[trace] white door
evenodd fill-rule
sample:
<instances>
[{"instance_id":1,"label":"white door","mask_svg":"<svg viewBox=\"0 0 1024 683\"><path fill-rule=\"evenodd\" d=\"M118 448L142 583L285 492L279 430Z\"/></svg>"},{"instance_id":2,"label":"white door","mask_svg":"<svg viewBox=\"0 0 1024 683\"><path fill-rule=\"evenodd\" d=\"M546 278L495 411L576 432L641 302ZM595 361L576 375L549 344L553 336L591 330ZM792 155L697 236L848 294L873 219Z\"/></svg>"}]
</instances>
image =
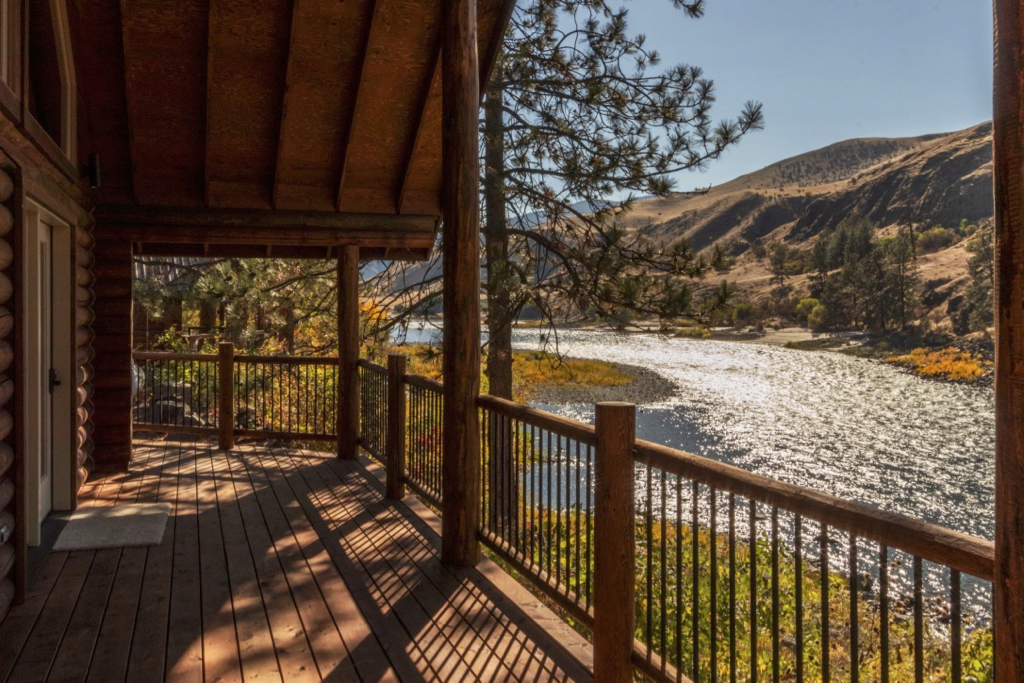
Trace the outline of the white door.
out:
<instances>
[{"instance_id":1,"label":"white door","mask_svg":"<svg viewBox=\"0 0 1024 683\"><path fill-rule=\"evenodd\" d=\"M44 389L40 392L40 430L39 487L39 520L45 519L53 507L53 445L54 441L53 392L58 380L53 351L53 252L52 227L44 223L40 223L38 256L39 254L40 312L40 326L39 330L41 361L37 366L40 372L39 386Z\"/></svg>"}]
</instances>

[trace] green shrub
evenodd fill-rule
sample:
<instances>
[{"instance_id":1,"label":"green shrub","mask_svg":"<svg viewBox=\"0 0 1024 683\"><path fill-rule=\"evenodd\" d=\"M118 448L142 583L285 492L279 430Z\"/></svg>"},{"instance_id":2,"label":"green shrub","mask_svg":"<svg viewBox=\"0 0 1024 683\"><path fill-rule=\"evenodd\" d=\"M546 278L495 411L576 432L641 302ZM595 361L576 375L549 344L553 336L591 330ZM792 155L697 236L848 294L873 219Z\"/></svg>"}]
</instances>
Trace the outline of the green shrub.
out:
<instances>
[{"instance_id":1,"label":"green shrub","mask_svg":"<svg viewBox=\"0 0 1024 683\"><path fill-rule=\"evenodd\" d=\"M957 234L952 230L940 227L936 227L922 232L918 237L918 248L921 253L931 253L954 244L957 240Z\"/></svg>"},{"instance_id":2,"label":"green shrub","mask_svg":"<svg viewBox=\"0 0 1024 683\"><path fill-rule=\"evenodd\" d=\"M750 320L754 314L754 304L748 301L743 301L735 304L732 312L732 316L734 324L739 324Z\"/></svg>"},{"instance_id":3,"label":"green shrub","mask_svg":"<svg viewBox=\"0 0 1024 683\"><path fill-rule=\"evenodd\" d=\"M813 331L822 331L827 328L828 312L826 308L823 304L817 303L808 315L807 324Z\"/></svg>"},{"instance_id":4,"label":"green shrub","mask_svg":"<svg viewBox=\"0 0 1024 683\"><path fill-rule=\"evenodd\" d=\"M804 298L799 301L795 308L796 315L801 320L804 325L807 325L809 317L813 310L821 304L817 298Z\"/></svg>"}]
</instances>

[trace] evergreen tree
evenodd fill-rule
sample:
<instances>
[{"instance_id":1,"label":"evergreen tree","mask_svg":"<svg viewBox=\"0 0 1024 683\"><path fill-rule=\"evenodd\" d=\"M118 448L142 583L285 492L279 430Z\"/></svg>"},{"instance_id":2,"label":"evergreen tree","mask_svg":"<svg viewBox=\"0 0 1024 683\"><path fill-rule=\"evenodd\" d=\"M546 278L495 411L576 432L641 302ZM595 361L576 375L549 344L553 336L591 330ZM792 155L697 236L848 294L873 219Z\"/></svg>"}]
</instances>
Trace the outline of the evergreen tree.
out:
<instances>
[{"instance_id":1,"label":"evergreen tree","mask_svg":"<svg viewBox=\"0 0 1024 683\"><path fill-rule=\"evenodd\" d=\"M699 255L687 244L656 245L637 230L626 230L617 222L638 195L666 195L672 190L671 173L702 168L750 131L762 127L761 105L749 102L735 120L712 121L713 84L697 66L679 65L659 70L659 55L647 46L645 37L628 32L626 9L613 10L607 0L527 0L515 9L496 70L487 88L482 125L483 236L486 270L484 281L488 335L487 370L491 393L509 398L511 391L511 328L523 310L530 310L548 323L573 318L601 319L625 326L639 317L701 316L722 305L729 288L714 288L698 296L693 283L723 258L721 252ZM437 298L438 267L417 268L412 278L408 267L389 267L373 283L388 303L400 302L408 315L419 314ZM673 3L693 19L703 14L703 0Z\"/></svg>"}]
</instances>

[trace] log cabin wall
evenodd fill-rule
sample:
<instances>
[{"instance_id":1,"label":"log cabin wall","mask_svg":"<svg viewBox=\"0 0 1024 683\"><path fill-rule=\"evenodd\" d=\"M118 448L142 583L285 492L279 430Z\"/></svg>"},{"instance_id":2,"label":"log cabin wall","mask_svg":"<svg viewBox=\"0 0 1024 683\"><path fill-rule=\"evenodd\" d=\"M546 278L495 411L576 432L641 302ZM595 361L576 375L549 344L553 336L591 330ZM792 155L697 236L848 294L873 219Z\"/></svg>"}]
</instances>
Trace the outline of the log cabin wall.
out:
<instances>
[{"instance_id":1,"label":"log cabin wall","mask_svg":"<svg viewBox=\"0 0 1024 683\"><path fill-rule=\"evenodd\" d=\"M93 346L94 333L92 329L94 294L93 290L94 276L92 270L92 249L94 240L87 228L79 227L75 229L75 351L76 383L75 398L76 432L74 442L77 446L74 477L77 492L84 485L92 465L94 416L92 379L94 374L93 359L95 354Z\"/></svg>"},{"instance_id":2,"label":"log cabin wall","mask_svg":"<svg viewBox=\"0 0 1024 683\"><path fill-rule=\"evenodd\" d=\"M20 265L15 262L16 246L15 215L16 211L14 169L9 166L0 171L0 389L0 620L5 616L16 596L21 572L18 561L25 551L23 545L24 533L18 533L16 482L23 477L18 457L20 450L16 441L19 430L15 429L16 403L15 399L16 387L13 380L15 336L15 316L17 309L14 293L15 270Z\"/></svg>"}]
</instances>

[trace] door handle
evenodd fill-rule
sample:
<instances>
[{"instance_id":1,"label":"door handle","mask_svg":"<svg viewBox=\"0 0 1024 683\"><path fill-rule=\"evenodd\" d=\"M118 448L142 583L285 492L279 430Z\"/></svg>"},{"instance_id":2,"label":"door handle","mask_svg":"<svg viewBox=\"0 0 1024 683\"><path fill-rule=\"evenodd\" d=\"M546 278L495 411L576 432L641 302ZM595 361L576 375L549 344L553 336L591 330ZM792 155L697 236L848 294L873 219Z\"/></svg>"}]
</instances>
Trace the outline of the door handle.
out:
<instances>
[{"instance_id":1,"label":"door handle","mask_svg":"<svg viewBox=\"0 0 1024 683\"><path fill-rule=\"evenodd\" d=\"M49 371L49 391L52 393L55 387L62 385L58 378L57 373L55 369L51 368Z\"/></svg>"}]
</instances>

